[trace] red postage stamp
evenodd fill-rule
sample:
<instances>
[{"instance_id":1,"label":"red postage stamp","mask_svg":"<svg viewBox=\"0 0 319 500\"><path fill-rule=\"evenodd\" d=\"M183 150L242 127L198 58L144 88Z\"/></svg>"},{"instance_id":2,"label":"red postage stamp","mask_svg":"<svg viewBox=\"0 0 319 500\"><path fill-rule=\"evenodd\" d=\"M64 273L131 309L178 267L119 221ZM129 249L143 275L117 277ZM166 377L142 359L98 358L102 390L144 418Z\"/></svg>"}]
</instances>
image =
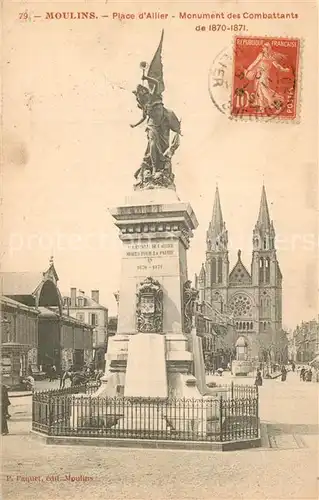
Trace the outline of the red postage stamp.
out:
<instances>
[{"instance_id":1,"label":"red postage stamp","mask_svg":"<svg viewBox=\"0 0 319 500\"><path fill-rule=\"evenodd\" d=\"M245 37L239 36L235 38L233 58L233 74L231 104L231 115L241 117L269 118L274 117L286 120L292 120L296 118L297 114L299 58L300 52L300 39L272 37Z\"/></svg>"}]
</instances>

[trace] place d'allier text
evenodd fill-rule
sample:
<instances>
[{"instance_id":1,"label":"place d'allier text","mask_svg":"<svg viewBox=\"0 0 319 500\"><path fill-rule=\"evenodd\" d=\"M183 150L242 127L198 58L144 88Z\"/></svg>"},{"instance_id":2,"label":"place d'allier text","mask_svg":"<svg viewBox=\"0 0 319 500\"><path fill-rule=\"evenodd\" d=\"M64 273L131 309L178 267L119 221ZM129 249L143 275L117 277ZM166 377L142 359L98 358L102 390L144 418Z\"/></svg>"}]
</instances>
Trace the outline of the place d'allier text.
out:
<instances>
[{"instance_id":1,"label":"place d'allier text","mask_svg":"<svg viewBox=\"0 0 319 500\"><path fill-rule=\"evenodd\" d=\"M298 13L262 12L256 13L246 12L239 14L240 13L224 12L204 12L198 13L180 12L175 15L170 15L166 13L158 12L147 12L133 13L113 12L108 15L99 15L95 12L69 11L71 12L46 12L44 18L50 20L57 20L61 19L70 20L74 20L97 19L101 17L108 18L115 20L164 20L169 18L177 18L183 20L201 20L238 19L298 19Z\"/></svg>"}]
</instances>

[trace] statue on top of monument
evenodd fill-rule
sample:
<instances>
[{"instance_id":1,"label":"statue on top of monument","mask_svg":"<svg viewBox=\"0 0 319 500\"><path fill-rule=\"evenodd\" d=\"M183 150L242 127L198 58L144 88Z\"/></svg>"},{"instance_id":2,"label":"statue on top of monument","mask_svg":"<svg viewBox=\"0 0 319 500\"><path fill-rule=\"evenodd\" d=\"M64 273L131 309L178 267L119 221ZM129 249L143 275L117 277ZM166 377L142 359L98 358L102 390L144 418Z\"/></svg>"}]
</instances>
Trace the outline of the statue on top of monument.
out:
<instances>
[{"instance_id":1,"label":"statue on top of monument","mask_svg":"<svg viewBox=\"0 0 319 500\"><path fill-rule=\"evenodd\" d=\"M172 172L171 159L179 145L179 140L181 133L181 127L180 122L174 112L164 107L162 99L162 94L165 88L163 78L162 47L164 31L162 31L160 43L149 67L145 61L140 64L143 72L142 77L142 81L147 83L147 86L139 84L133 93L136 97L138 107L142 110L142 118L135 124L130 126L133 128L141 124L147 119L147 125L146 129L147 137L147 147L140 167L135 174L136 181L135 189L150 189L158 187L174 187L174 175ZM170 143L170 133L172 130L175 134ZM147 74L144 73L148 66Z\"/></svg>"}]
</instances>

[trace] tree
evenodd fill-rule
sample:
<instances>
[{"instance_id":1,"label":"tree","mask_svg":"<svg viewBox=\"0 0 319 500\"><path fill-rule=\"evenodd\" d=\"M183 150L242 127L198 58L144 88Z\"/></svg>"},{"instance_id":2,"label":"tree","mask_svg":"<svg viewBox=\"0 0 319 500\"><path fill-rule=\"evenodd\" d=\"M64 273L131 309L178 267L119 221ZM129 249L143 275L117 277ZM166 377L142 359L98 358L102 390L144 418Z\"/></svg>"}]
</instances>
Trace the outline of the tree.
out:
<instances>
[{"instance_id":1,"label":"tree","mask_svg":"<svg viewBox=\"0 0 319 500\"><path fill-rule=\"evenodd\" d=\"M273 364L285 364L288 360L288 342L287 333L283 330L275 331L270 328L267 331L263 332L258 335L257 339L259 346L259 360L270 365Z\"/></svg>"}]
</instances>

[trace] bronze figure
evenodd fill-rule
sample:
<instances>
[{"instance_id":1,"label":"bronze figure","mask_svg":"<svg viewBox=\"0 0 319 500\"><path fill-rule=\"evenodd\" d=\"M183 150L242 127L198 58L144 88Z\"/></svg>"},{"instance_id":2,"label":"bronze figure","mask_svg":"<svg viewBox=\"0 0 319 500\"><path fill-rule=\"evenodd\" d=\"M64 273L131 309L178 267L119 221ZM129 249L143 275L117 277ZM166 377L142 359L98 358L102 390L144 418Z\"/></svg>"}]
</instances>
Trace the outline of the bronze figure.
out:
<instances>
[{"instance_id":1,"label":"bronze figure","mask_svg":"<svg viewBox=\"0 0 319 500\"><path fill-rule=\"evenodd\" d=\"M168 109L163 105L162 94L165 88L163 77L163 69L161 53L162 52L163 34L163 30L159 46L148 69L147 76L145 72L147 65L144 61L140 64L143 71L142 81L146 82L147 86L139 84L133 93L136 97L138 108L142 110L142 118L135 124L130 126L133 128L137 127L147 119L147 125L146 129L147 137L147 147L140 167L135 174L136 182L135 189L149 189L157 187L174 187L174 176L172 172L171 159L179 145L179 138L181 134L181 127L180 122L174 112ZM176 133L170 143L170 132Z\"/></svg>"}]
</instances>

